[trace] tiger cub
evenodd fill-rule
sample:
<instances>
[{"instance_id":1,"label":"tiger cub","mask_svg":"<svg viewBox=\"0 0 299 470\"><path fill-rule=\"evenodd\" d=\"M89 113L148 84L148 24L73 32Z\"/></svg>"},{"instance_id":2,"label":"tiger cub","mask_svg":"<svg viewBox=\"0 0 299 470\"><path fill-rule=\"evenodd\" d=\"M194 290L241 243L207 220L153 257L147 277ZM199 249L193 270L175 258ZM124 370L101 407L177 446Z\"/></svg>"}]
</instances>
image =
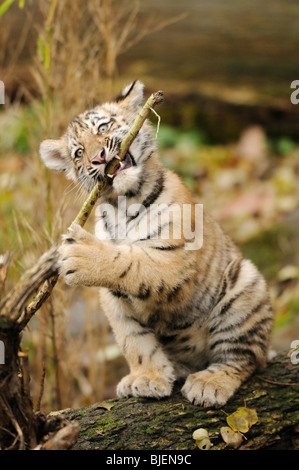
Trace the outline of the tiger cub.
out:
<instances>
[{"instance_id":1,"label":"tiger cub","mask_svg":"<svg viewBox=\"0 0 299 470\"><path fill-rule=\"evenodd\" d=\"M191 195L178 176L160 163L150 123L146 122L115 173L109 176L110 183L101 197L95 211L96 221L94 236L77 225L72 225L60 249L60 273L69 286L99 286L101 304L113 330L117 341L129 365L130 371L117 386L117 396L153 397L158 398L170 396L175 381L185 380L181 393L194 404L215 407L223 406L255 369L265 364L273 318L265 281L255 266L243 257L231 240L205 211L201 216ZM143 102L143 84L137 80L125 88L113 102L100 105L77 116L71 121L65 134L59 140L44 140L40 146L40 155L46 166L54 170L65 171L67 177L90 191L95 183L103 179L106 164L118 154L121 141L128 131Z\"/></svg>"}]
</instances>

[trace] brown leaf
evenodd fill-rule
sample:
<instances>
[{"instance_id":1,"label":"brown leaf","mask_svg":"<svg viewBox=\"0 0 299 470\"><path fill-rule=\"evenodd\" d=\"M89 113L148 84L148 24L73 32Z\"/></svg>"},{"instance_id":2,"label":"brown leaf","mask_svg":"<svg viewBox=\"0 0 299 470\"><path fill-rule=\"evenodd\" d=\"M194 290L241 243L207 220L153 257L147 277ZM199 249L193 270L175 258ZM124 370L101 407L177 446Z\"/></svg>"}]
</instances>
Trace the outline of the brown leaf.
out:
<instances>
[{"instance_id":1,"label":"brown leaf","mask_svg":"<svg viewBox=\"0 0 299 470\"><path fill-rule=\"evenodd\" d=\"M106 402L100 402L102 403L97 403L92 407L97 408L103 408L109 411L111 410L114 405L110 403Z\"/></svg>"},{"instance_id":2,"label":"brown leaf","mask_svg":"<svg viewBox=\"0 0 299 470\"><path fill-rule=\"evenodd\" d=\"M239 432L233 431L230 427L226 426L224 426L220 428L220 432L223 439L226 444L236 449L241 445L243 438L242 440L242 436Z\"/></svg>"}]
</instances>

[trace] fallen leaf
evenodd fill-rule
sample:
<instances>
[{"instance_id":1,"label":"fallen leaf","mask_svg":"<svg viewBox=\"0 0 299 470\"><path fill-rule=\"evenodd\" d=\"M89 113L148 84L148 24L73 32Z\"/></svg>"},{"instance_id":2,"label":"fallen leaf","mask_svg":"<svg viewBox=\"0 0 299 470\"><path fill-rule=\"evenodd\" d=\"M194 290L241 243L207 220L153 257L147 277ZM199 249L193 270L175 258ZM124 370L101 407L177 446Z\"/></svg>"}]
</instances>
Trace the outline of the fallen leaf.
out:
<instances>
[{"instance_id":1,"label":"fallen leaf","mask_svg":"<svg viewBox=\"0 0 299 470\"><path fill-rule=\"evenodd\" d=\"M192 436L193 438L196 442L197 447L201 450L209 450L213 445L210 440L209 437L208 431L207 430L203 428L200 428L194 431Z\"/></svg>"},{"instance_id":2,"label":"fallen leaf","mask_svg":"<svg viewBox=\"0 0 299 470\"><path fill-rule=\"evenodd\" d=\"M192 436L194 440L198 440L209 437L208 432L207 430L203 428L200 428L194 431Z\"/></svg>"},{"instance_id":3,"label":"fallen leaf","mask_svg":"<svg viewBox=\"0 0 299 470\"><path fill-rule=\"evenodd\" d=\"M250 409L245 406L243 407L239 407L235 412L228 416L227 416L226 420L231 429L236 432L245 433L250 429L250 427L258 421L258 417L255 409Z\"/></svg>"},{"instance_id":4,"label":"fallen leaf","mask_svg":"<svg viewBox=\"0 0 299 470\"><path fill-rule=\"evenodd\" d=\"M104 402L100 402L102 403L96 403L94 406L94 408L103 408L109 411L111 410L111 409L114 405L110 403Z\"/></svg>"},{"instance_id":5,"label":"fallen leaf","mask_svg":"<svg viewBox=\"0 0 299 470\"><path fill-rule=\"evenodd\" d=\"M242 441L243 441L242 436L239 432L233 431L230 427L226 426L224 426L220 428L220 432L223 439L226 444L236 449L241 445Z\"/></svg>"}]
</instances>

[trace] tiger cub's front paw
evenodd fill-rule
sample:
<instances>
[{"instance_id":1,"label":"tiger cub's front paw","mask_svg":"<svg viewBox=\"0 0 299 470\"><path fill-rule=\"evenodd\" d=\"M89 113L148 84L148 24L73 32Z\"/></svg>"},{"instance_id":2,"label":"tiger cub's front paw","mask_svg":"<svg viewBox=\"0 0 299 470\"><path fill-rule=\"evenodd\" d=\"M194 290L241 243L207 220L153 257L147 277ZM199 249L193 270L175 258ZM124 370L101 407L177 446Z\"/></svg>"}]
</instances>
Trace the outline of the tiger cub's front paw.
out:
<instances>
[{"instance_id":1,"label":"tiger cub's front paw","mask_svg":"<svg viewBox=\"0 0 299 470\"><path fill-rule=\"evenodd\" d=\"M99 251L101 246L96 237L86 231L77 224L72 224L69 229L69 233L63 236L64 243L59 248L60 261L59 262L59 271L67 284L76 286L80 285L89 286L97 285L98 279L98 264Z\"/></svg>"},{"instance_id":2,"label":"tiger cub's front paw","mask_svg":"<svg viewBox=\"0 0 299 470\"><path fill-rule=\"evenodd\" d=\"M126 397L130 396L139 397L148 397L161 398L170 395L172 390L172 383L169 383L165 378L160 376L156 376L138 375L129 374L121 380L117 386L117 393L118 397Z\"/></svg>"}]
</instances>

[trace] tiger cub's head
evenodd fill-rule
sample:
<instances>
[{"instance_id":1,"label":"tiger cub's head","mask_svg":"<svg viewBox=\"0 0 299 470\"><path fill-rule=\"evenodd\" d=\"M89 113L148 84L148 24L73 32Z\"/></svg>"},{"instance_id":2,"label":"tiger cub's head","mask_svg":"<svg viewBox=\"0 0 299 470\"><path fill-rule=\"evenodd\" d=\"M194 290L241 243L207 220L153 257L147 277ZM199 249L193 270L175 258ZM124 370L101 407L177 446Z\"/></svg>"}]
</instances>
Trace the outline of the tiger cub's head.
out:
<instances>
[{"instance_id":1,"label":"tiger cub's head","mask_svg":"<svg viewBox=\"0 0 299 470\"><path fill-rule=\"evenodd\" d=\"M129 130L138 112L142 108L144 84L137 80L124 88L122 92L114 101L100 105L75 117L70 123L65 134L59 140L44 140L40 146L40 155L46 166L51 169L59 171L65 171L67 178L79 183L89 192L97 182L103 180L106 164L118 155L121 142ZM144 169L144 165L155 149L155 144L150 124L145 123L136 137L124 159L110 180L110 188L117 195L122 195L137 188Z\"/></svg>"}]
</instances>

